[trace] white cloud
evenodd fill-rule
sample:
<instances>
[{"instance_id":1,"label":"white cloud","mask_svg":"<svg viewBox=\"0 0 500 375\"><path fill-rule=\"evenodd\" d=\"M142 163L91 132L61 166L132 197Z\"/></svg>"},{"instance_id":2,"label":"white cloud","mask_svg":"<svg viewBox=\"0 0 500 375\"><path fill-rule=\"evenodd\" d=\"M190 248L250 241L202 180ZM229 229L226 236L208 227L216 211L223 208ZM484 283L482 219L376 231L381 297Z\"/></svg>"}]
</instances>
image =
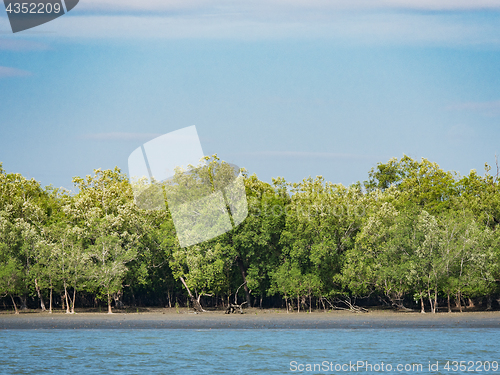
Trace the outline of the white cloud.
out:
<instances>
[{"instance_id":1,"label":"white cloud","mask_svg":"<svg viewBox=\"0 0 500 375\"><path fill-rule=\"evenodd\" d=\"M467 142L469 141L476 136L476 134L475 130L471 127L466 125L460 124L459 125L455 125L450 127L447 132L447 136L448 140L455 142Z\"/></svg>"},{"instance_id":2,"label":"white cloud","mask_svg":"<svg viewBox=\"0 0 500 375\"><path fill-rule=\"evenodd\" d=\"M0 50L5 50L21 52L26 51L35 51L46 50L50 49L49 45L42 43L33 41L16 39L0 39Z\"/></svg>"},{"instance_id":3,"label":"white cloud","mask_svg":"<svg viewBox=\"0 0 500 375\"><path fill-rule=\"evenodd\" d=\"M105 10L111 12L136 11L185 12L213 11L230 10L237 12L250 12L261 13L272 10L283 12L287 12L294 9L323 11L389 9L443 10L500 9L500 0L248 0L244 1L238 0L143 0L84 0L78 6L80 11L100 11Z\"/></svg>"},{"instance_id":4,"label":"white cloud","mask_svg":"<svg viewBox=\"0 0 500 375\"><path fill-rule=\"evenodd\" d=\"M447 109L451 110L460 111L472 111L481 113L488 116L500 116L500 99L495 101L477 102L467 102L454 105L448 107Z\"/></svg>"},{"instance_id":5,"label":"white cloud","mask_svg":"<svg viewBox=\"0 0 500 375\"><path fill-rule=\"evenodd\" d=\"M100 11L105 10L111 12L136 11L172 11L202 9L217 7L216 4L225 3L220 1L198 0L143 0L139 1L135 0L87 0L79 3L78 8L79 11Z\"/></svg>"},{"instance_id":6,"label":"white cloud","mask_svg":"<svg viewBox=\"0 0 500 375\"><path fill-rule=\"evenodd\" d=\"M38 38L99 38L224 39L252 40L294 38L318 38L334 40L343 43L379 44L466 45L500 45L500 0L443 0L439 1L419 0L253 0L246 1L236 0L146 0L142 1L122 0L84 0L69 15L37 27ZM469 10L488 9L499 17L476 17ZM461 12L441 12L437 10L458 10ZM498 13L492 11L498 8Z\"/></svg>"},{"instance_id":7,"label":"white cloud","mask_svg":"<svg viewBox=\"0 0 500 375\"><path fill-rule=\"evenodd\" d=\"M336 159L343 160L347 159L352 160L369 160L373 159L373 156L367 155L344 153L322 152L291 151L262 151L260 152L247 152L235 153L235 155L247 156L262 157L274 157L297 158L307 158L330 159Z\"/></svg>"},{"instance_id":8,"label":"white cloud","mask_svg":"<svg viewBox=\"0 0 500 375\"><path fill-rule=\"evenodd\" d=\"M128 38L191 39L251 39L312 38L330 39L343 43L377 44L468 45L500 45L500 24L492 21L488 24L481 20L465 20L459 15L449 15L387 12L383 13L348 13L339 13L307 15L309 16L261 15L250 16L243 14L184 15L150 15L136 16L130 15L100 16L96 15L65 17L39 27L40 36L46 38L60 37L81 38Z\"/></svg>"},{"instance_id":9,"label":"white cloud","mask_svg":"<svg viewBox=\"0 0 500 375\"><path fill-rule=\"evenodd\" d=\"M22 77L29 76L32 74L30 72L14 68L0 66L0 78L18 77Z\"/></svg>"},{"instance_id":10,"label":"white cloud","mask_svg":"<svg viewBox=\"0 0 500 375\"><path fill-rule=\"evenodd\" d=\"M432 10L470 10L493 9L500 9L500 0L379 0L374 2L384 6L405 9Z\"/></svg>"},{"instance_id":11,"label":"white cloud","mask_svg":"<svg viewBox=\"0 0 500 375\"><path fill-rule=\"evenodd\" d=\"M137 133L115 132L108 133L96 133L86 134L80 137L85 140L106 141L146 141L157 137L162 134L152 133Z\"/></svg>"}]
</instances>

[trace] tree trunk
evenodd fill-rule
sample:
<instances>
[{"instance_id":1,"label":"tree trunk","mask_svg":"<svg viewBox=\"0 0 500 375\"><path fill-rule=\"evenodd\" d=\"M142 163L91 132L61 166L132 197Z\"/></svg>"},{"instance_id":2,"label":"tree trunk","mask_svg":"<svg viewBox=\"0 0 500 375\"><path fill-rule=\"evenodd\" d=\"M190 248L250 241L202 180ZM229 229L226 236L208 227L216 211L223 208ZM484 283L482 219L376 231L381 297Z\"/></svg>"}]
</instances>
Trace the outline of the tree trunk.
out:
<instances>
[{"instance_id":1,"label":"tree trunk","mask_svg":"<svg viewBox=\"0 0 500 375\"><path fill-rule=\"evenodd\" d=\"M20 309L22 310L26 310L28 309L27 304L27 296L25 295L20 295L19 297L21 301L21 304Z\"/></svg>"},{"instance_id":2,"label":"tree trunk","mask_svg":"<svg viewBox=\"0 0 500 375\"><path fill-rule=\"evenodd\" d=\"M111 297L108 291L107 295L108 309L108 314L112 314L113 312L112 313L111 302Z\"/></svg>"},{"instance_id":3,"label":"tree trunk","mask_svg":"<svg viewBox=\"0 0 500 375\"><path fill-rule=\"evenodd\" d=\"M76 292L76 288L74 288L73 293L73 298L71 302L71 313L74 314L75 312L74 308L75 306Z\"/></svg>"},{"instance_id":4,"label":"tree trunk","mask_svg":"<svg viewBox=\"0 0 500 375\"><path fill-rule=\"evenodd\" d=\"M249 289L247 285L246 275L246 271L242 260L238 257L238 265L243 278L244 288L247 304L250 308L251 304L251 298Z\"/></svg>"},{"instance_id":5,"label":"tree trunk","mask_svg":"<svg viewBox=\"0 0 500 375\"><path fill-rule=\"evenodd\" d=\"M451 313L452 312L451 308L450 299L450 294L448 291L447 296L447 301L448 313Z\"/></svg>"},{"instance_id":6,"label":"tree trunk","mask_svg":"<svg viewBox=\"0 0 500 375\"><path fill-rule=\"evenodd\" d=\"M428 297L431 309L431 313L435 313L435 305L434 307L432 296L431 298L430 290L428 290Z\"/></svg>"},{"instance_id":7,"label":"tree trunk","mask_svg":"<svg viewBox=\"0 0 500 375\"><path fill-rule=\"evenodd\" d=\"M492 310L492 299L491 295L488 295L487 298L487 306L486 310Z\"/></svg>"},{"instance_id":8,"label":"tree trunk","mask_svg":"<svg viewBox=\"0 0 500 375\"><path fill-rule=\"evenodd\" d=\"M51 285L50 289L49 300L49 313L52 313L52 308L53 304L52 306L53 300L53 289Z\"/></svg>"},{"instance_id":9,"label":"tree trunk","mask_svg":"<svg viewBox=\"0 0 500 375\"><path fill-rule=\"evenodd\" d=\"M66 306L66 314L70 314L71 313L70 310L70 305L68 299L68 294L67 290L66 283L64 283L65 300Z\"/></svg>"},{"instance_id":10,"label":"tree trunk","mask_svg":"<svg viewBox=\"0 0 500 375\"><path fill-rule=\"evenodd\" d=\"M466 307L470 308L474 308L475 306L475 305L474 301L470 298L468 298L468 306Z\"/></svg>"},{"instance_id":11,"label":"tree trunk","mask_svg":"<svg viewBox=\"0 0 500 375\"><path fill-rule=\"evenodd\" d=\"M424 300L422 296L420 297L421 307L421 313L425 314L425 309Z\"/></svg>"},{"instance_id":12,"label":"tree trunk","mask_svg":"<svg viewBox=\"0 0 500 375\"><path fill-rule=\"evenodd\" d=\"M19 314L19 312L17 308L17 306L14 299L12 295L10 294L11 299L15 310L15 314Z\"/></svg>"},{"instance_id":13,"label":"tree trunk","mask_svg":"<svg viewBox=\"0 0 500 375\"><path fill-rule=\"evenodd\" d=\"M136 302L134 290L132 286L130 286L130 290L132 299L132 306L136 306Z\"/></svg>"},{"instance_id":14,"label":"tree trunk","mask_svg":"<svg viewBox=\"0 0 500 375\"><path fill-rule=\"evenodd\" d=\"M438 306L437 291L437 287L436 290L434 292L434 313L438 312Z\"/></svg>"},{"instance_id":15,"label":"tree trunk","mask_svg":"<svg viewBox=\"0 0 500 375\"><path fill-rule=\"evenodd\" d=\"M309 294L309 313L313 312L311 310L312 301L311 303L311 294Z\"/></svg>"},{"instance_id":16,"label":"tree trunk","mask_svg":"<svg viewBox=\"0 0 500 375\"><path fill-rule=\"evenodd\" d=\"M40 300L40 301L42 312L46 311L46 308L44 302L43 297L41 293L40 289L37 282L37 280L35 277L35 287L38 297Z\"/></svg>"},{"instance_id":17,"label":"tree trunk","mask_svg":"<svg viewBox=\"0 0 500 375\"><path fill-rule=\"evenodd\" d=\"M194 297L187 285L183 277L181 275L180 279L187 291L190 299L193 304L193 307L196 311L201 312L205 312L198 300L195 298Z\"/></svg>"},{"instance_id":18,"label":"tree trunk","mask_svg":"<svg viewBox=\"0 0 500 375\"><path fill-rule=\"evenodd\" d=\"M298 308L298 313L300 313L300 299L298 298L300 298L298 294L297 296Z\"/></svg>"},{"instance_id":19,"label":"tree trunk","mask_svg":"<svg viewBox=\"0 0 500 375\"><path fill-rule=\"evenodd\" d=\"M123 309L124 307L124 305L121 299L122 299L123 294L122 291L117 292L112 295L114 301L115 307L115 308L119 309Z\"/></svg>"}]
</instances>

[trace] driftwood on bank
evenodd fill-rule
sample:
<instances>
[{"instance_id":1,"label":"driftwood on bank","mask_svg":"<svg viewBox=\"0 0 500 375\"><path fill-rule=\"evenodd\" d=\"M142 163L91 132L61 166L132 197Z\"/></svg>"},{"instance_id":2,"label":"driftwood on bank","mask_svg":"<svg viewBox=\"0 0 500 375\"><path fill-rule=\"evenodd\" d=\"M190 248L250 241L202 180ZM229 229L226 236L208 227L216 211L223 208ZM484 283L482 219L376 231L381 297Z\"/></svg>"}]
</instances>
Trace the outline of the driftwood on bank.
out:
<instances>
[{"instance_id":1,"label":"driftwood on bank","mask_svg":"<svg viewBox=\"0 0 500 375\"><path fill-rule=\"evenodd\" d=\"M238 309L241 315L242 313L243 315L243 306L249 302L246 301L242 303L240 304L239 305L237 299L238 293L241 287L246 284L246 280L244 283L239 286L235 294L235 298L234 303L231 303L229 302L225 312L227 314L236 313L236 309Z\"/></svg>"},{"instance_id":2,"label":"driftwood on bank","mask_svg":"<svg viewBox=\"0 0 500 375\"><path fill-rule=\"evenodd\" d=\"M185 287L187 291L194 308L195 312L205 312L207 311L202 308L200 301L202 294L199 294L197 298L194 297L187 285L183 277L180 277L181 282L182 282Z\"/></svg>"},{"instance_id":3,"label":"driftwood on bank","mask_svg":"<svg viewBox=\"0 0 500 375\"><path fill-rule=\"evenodd\" d=\"M242 314L244 313L242 308L243 306L243 305L247 304L247 301L246 301L239 305L230 303L226 309L225 313L228 314L235 313L238 311L235 309L239 309L240 314Z\"/></svg>"},{"instance_id":4,"label":"driftwood on bank","mask_svg":"<svg viewBox=\"0 0 500 375\"><path fill-rule=\"evenodd\" d=\"M332 309L341 310L345 310L350 311L356 313L366 313L370 312L366 309L362 307L357 306L350 301L350 299L344 298L345 299L337 298L334 301L335 305L334 305L326 298L327 303L331 306ZM348 307L343 307L337 306L338 302L343 304Z\"/></svg>"},{"instance_id":5,"label":"driftwood on bank","mask_svg":"<svg viewBox=\"0 0 500 375\"><path fill-rule=\"evenodd\" d=\"M397 311L404 312L415 312L416 310L409 308L405 307L401 298L387 298L389 299L387 302L386 298L379 296L378 298L380 302L381 302L386 306L391 308ZM423 300L421 297L422 308L421 312L424 313Z\"/></svg>"}]
</instances>

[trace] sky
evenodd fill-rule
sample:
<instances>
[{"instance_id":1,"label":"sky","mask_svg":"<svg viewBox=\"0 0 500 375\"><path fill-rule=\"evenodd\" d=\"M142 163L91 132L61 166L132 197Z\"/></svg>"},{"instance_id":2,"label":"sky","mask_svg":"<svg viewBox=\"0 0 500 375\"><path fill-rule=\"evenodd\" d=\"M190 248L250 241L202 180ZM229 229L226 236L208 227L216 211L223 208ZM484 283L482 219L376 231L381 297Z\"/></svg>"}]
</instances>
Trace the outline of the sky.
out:
<instances>
[{"instance_id":1,"label":"sky","mask_svg":"<svg viewBox=\"0 0 500 375\"><path fill-rule=\"evenodd\" d=\"M445 169L467 174L474 168L482 175L485 163L493 164L500 151L500 0L251 0L245 1L223 0L82 0L70 13L39 27L13 34L4 8L0 8L0 161L7 172L16 172L45 184L72 189L71 177L91 174L94 169L119 167L128 172L127 159L134 150L153 138L195 124L205 155L218 154L220 158L244 168L264 181L280 176L293 183L317 174L332 182L346 185L367 179L370 168L393 157L427 158Z\"/></svg>"}]
</instances>

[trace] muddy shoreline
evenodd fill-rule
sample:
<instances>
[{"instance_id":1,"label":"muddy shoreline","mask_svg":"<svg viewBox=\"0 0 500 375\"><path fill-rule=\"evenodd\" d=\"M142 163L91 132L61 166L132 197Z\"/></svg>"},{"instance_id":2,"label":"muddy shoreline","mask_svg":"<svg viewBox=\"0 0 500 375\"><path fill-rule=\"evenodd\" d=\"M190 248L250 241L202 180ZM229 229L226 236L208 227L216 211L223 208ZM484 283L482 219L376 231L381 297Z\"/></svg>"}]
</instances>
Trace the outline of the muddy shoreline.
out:
<instances>
[{"instance_id":1,"label":"muddy shoreline","mask_svg":"<svg viewBox=\"0 0 500 375\"><path fill-rule=\"evenodd\" d=\"M357 314L345 311L286 313L286 311L274 310L247 309L244 314L235 314L227 315L222 311L217 311L195 314L184 309L177 310L173 309L152 309L140 312L125 312L121 311L113 314L79 311L75 314L65 314L59 311L52 314L39 312L25 312L18 315L4 312L0 314L0 330L29 329L397 329L401 328L432 329L447 328L451 329L462 328L500 328L500 312L481 312L422 314L414 312L406 313L387 311L377 311Z\"/></svg>"}]
</instances>

